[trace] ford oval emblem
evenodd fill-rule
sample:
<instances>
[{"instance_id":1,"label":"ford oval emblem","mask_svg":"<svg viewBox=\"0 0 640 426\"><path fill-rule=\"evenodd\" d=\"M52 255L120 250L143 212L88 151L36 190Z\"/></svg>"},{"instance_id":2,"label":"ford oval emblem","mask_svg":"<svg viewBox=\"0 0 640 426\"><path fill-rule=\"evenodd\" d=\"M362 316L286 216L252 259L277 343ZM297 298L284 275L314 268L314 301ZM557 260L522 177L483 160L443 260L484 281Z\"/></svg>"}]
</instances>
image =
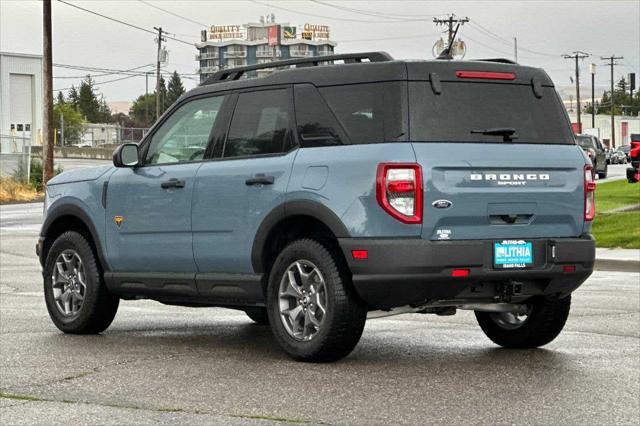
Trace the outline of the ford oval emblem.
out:
<instances>
[{"instance_id":1,"label":"ford oval emblem","mask_svg":"<svg viewBox=\"0 0 640 426\"><path fill-rule=\"evenodd\" d=\"M440 199L442 200L437 200L432 203L432 206L439 209L446 209L452 206L452 202L448 200Z\"/></svg>"}]
</instances>

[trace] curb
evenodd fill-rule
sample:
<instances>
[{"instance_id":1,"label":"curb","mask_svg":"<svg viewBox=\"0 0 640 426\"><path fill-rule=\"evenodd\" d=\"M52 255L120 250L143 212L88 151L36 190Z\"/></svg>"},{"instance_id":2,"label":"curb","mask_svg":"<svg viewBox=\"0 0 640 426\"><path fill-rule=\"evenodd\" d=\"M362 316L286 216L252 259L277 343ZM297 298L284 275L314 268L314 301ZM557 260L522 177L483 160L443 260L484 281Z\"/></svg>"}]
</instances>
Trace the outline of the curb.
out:
<instances>
[{"instance_id":1,"label":"curb","mask_svg":"<svg viewBox=\"0 0 640 426\"><path fill-rule=\"evenodd\" d=\"M595 270L604 271L629 272L640 272L640 261L629 260L607 259L596 259L594 267Z\"/></svg>"}]
</instances>

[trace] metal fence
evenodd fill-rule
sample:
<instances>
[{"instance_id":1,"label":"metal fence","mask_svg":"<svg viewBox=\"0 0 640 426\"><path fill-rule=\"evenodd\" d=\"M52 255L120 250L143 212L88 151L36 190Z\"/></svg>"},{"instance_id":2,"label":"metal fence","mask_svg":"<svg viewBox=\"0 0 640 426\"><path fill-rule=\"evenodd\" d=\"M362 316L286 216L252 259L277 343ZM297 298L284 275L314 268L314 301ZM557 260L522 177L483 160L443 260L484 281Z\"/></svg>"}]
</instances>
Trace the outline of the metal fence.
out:
<instances>
[{"instance_id":1,"label":"metal fence","mask_svg":"<svg viewBox=\"0 0 640 426\"><path fill-rule=\"evenodd\" d=\"M30 172L31 144L31 138L27 138L8 135L0 135L0 178L12 177L17 180L24 181L28 181Z\"/></svg>"}]
</instances>

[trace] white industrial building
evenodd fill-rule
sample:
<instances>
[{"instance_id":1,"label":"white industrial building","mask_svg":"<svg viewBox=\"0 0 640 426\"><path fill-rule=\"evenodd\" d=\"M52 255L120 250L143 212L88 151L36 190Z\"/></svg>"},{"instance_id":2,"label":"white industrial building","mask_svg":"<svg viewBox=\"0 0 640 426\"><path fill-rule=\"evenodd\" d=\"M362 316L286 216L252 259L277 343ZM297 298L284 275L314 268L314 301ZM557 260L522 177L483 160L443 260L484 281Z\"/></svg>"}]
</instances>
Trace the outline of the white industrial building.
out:
<instances>
[{"instance_id":1,"label":"white industrial building","mask_svg":"<svg viewBox=\"0 0 640 426\"><path fill-rule=\"evenodd\" d=\"M14 153L21 150L23 144L37 145L41 140L43 121L43 107L42 55L37 55L0 52L0 134L2 142L0 152L5 153Z\"/></svg>"}]
</instances>

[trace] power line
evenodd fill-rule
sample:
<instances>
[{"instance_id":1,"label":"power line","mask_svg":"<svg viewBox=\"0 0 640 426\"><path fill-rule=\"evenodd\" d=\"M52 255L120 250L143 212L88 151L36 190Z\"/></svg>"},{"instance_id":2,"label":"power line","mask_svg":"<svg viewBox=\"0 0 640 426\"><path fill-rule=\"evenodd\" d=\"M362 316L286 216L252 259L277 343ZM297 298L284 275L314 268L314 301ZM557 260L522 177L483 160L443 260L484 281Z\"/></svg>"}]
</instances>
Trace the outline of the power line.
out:
<instances>
[{"instance_id":1,"label":"power line","mask_svg":"<svg viewBox=\"0 0 640 426\"><path fill-rule=\"evenodd\" d=\"M111 83L128 79L135 77L140 77L145 75L143 74L137 74L135 75L130 75L123 77L115 79L99 82L95 82L92 86L97 86L105 84ZM75 86L70 87L57 89L53 89L53 92L64 91L69 90Z\"/></svg>"},{"instance_id":2,"label":"power line","mask_svg":"<svg viewBox=\"0 0 640 426\"><path fill-rule=\"evenodd\" d=\"M53 64L54 67L76 70L80 71L97 72L103 72L100 74L87 74L93 77L100 77L104 76L121 74L124 75L144 75L145 72L141 71L135 71L141 68L152 66L154 64L148 64L124 70L101 69L88 67L76 66L60 64ZM53 79L73 79L82 78L86 77L86 74L79 76L54 76Z\"/></svg>"},{"instance_id":3,"label":"power line","mask_svg":"<svg viewBox=\"0 0 640 426\"><path fill-rule=\"evenodd\" d=\"M339 17L315 14L304 12L299 11L272 4L267 4L254 0L248 0L251 2L264 7L281 10L300 15L317 17L330 20L350 22L369 23L367 24L376 23L392 23L411 22L409 21L418 22L422 22L429 20L425 18L409 19L400 20L396 19L392 20L365 20L353 18L343 18Z\"/></svg>"},{"instance_id":4,"label":"power line","mask_svg":"<svg viewBox=\"0 0 640 426\"><path fill-rule=\"evenodd\" d=\"M310 0L311 2L319 4L328 7L334 8L339 10L346 11L359 14L366 16L379 17L392 19L396 19L400 22L405 19L424 18L431 18L439 16L438 14L432 14L428 15L418 14L411 15L405 14L398 14L383 12L376 12L353 8L340 5L340 6L331 4L327 2L316 0Z\"/></svg>"},{"instance_id":5,"label":"power line","mask_svg":"<svg viewBox=\"0 0 640 426\"><path fill-rule=\"evenodd\" d=\"M162 8L151 3L143 0L138 0L139 2L173 16L184 20L191 23L207 28L209 26L206 24L204 24L170 11Z\"/></svg>"},{"instance_id":6,"label":"power line","mask_svg":"<svg viewBox=\"0 0 640 426\"><path fill-rule=\"evenodd\" d=\"M59 2L72 7L83 11L103 18L111 21L116 22L129 27L143 31L150 34L156 34L155 32L121 20L114 18L108 16L76 5L63 0L58 0ZM179 38L170 37L165 35L165 37L178 42L192 46L193 46L193 43L178 39Z\"/></svg>"}]
</instances>

